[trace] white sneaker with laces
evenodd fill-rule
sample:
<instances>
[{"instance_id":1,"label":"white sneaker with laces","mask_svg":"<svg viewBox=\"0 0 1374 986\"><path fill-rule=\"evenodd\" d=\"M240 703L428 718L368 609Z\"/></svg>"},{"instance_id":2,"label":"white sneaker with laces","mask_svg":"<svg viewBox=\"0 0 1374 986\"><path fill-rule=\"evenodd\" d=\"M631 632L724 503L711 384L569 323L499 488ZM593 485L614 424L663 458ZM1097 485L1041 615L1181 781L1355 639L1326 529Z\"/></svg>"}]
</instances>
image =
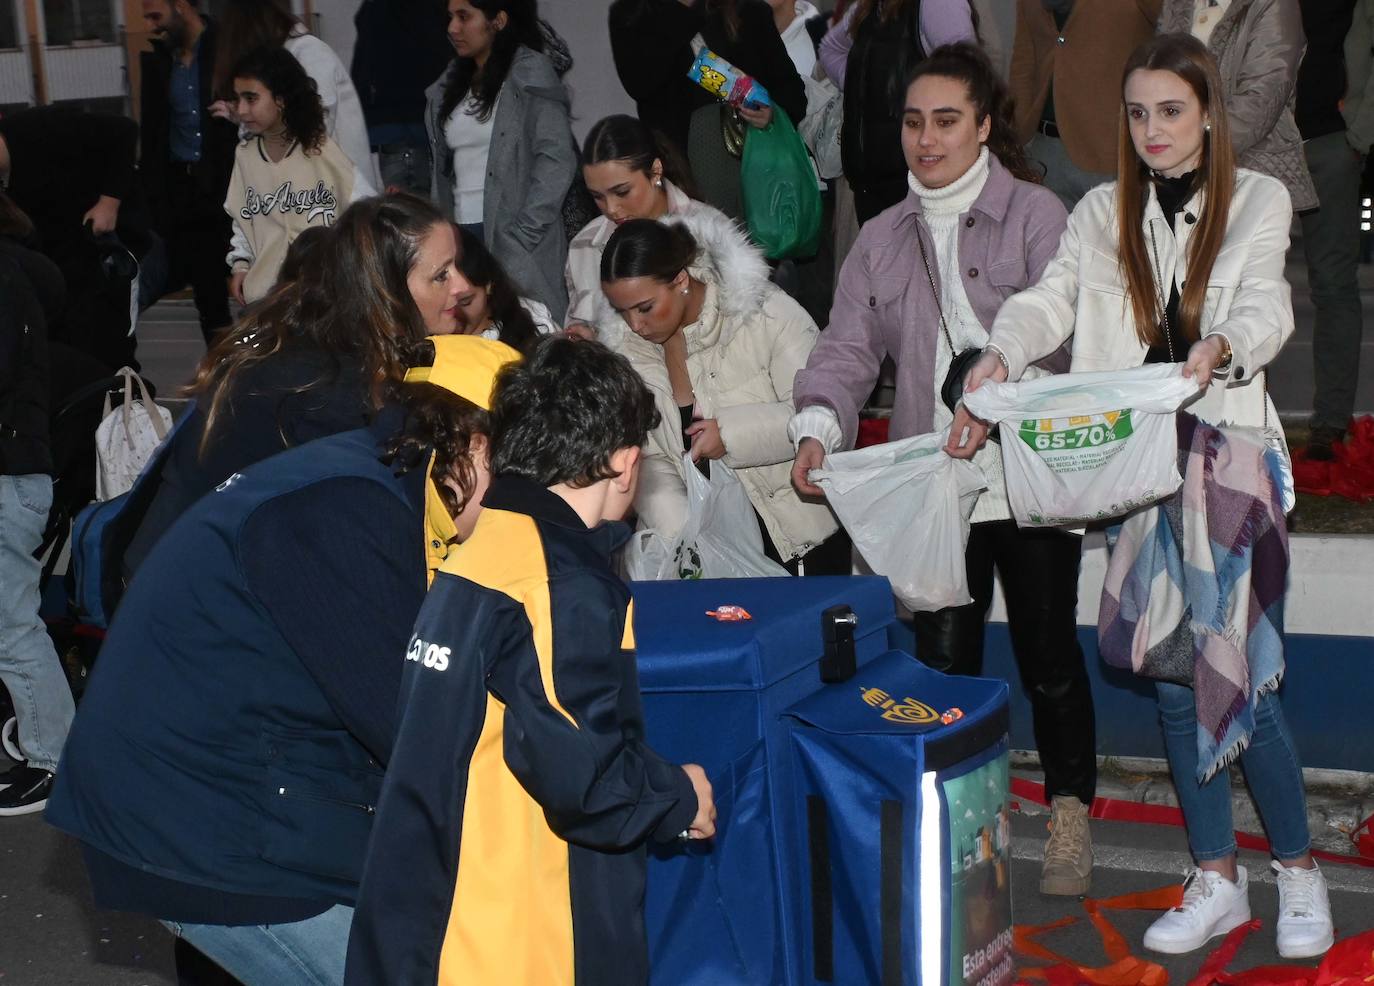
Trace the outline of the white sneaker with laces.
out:
<instances>
[{"instance_id":1,"label":"white sneaker with laces","mask_svg":"<svg viewBox=\"0 0 1374 986\"><path fill-rule=\"evenodd\" d=\"M1218 873L1194 868L1185 881L1183 900L1179 906L1167 912L1150 926L1144 937L1144 946L1153 951L1168 954L1183 954L1196 950L1212 938L1223 935L1252 919L1248 898L1248 875L1244 866L1237 866L1238 880L1233 883Z\"/></svg>"},{"instance_id":2,"label":"white sneaker with laces","mask_svg":"<svg viewBox=\"0 0 1374 986\"><path fill-rule=\"evenodd\" d=\"M1279 895L1279 913L1276 932L1279 955L1286 959L1310 958L1322 955L1331 948L1334 940L1334 931L1325 877L1315 863L1311 869L1284 866L1276 860L1271 862L1271 868L1275 874Z\"/></svg>"}]
</instances>

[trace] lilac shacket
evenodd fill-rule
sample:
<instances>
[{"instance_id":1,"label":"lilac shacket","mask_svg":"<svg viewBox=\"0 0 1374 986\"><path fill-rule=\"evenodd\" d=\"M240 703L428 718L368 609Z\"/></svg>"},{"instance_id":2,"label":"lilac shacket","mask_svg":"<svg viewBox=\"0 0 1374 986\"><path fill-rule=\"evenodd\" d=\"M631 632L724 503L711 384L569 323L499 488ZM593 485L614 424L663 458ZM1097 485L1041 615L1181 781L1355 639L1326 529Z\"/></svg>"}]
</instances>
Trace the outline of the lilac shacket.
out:
<instances>
[{"instance_id":1,"label":"lilac shacket","mask_svg":"<svg viewBox=\"0 0 1374 986\"><path fill-rule=\"evenodd\" d=\"M838 417L844 438L842 448L853 448L857 437L859 411L872 393L883 357L891 355L897 367L896 390L890 432L892 440L932 431L935 394L932 387L940 315L922 263L917 237L922 237L937 285L941 279L935 248L922 217L921 200L911 191L906 197L865 224L842 267L828 324L806 365L796 376L793 394L796 409L818 404L831 408ZM992 156L985 186L968 211L960 216L959 267L968 301L985 330L990 328L1001 305L1009 297L1035 283L1056 252L1068 218L1057 196L1042 186L1016 179ZM1060 371L1068 369L1062 352L1039 364Z\"/></svg>"},{"instance_id":2,"label":"lilac shacket","mask_svg":"<svg viewBox=\"0 0 1374 986\"><path fill-rule=\"evenodd\" d=\"M967 0L924 0L919 15L919 29L924 49L929 52L942 45L962 41L978 43ZM852 5L842 18L824 36L819 47L818 57L827 77L843 90L848 54L853 45L853 37L850 30L857 5Z\"/></svg>"}]
</instances>

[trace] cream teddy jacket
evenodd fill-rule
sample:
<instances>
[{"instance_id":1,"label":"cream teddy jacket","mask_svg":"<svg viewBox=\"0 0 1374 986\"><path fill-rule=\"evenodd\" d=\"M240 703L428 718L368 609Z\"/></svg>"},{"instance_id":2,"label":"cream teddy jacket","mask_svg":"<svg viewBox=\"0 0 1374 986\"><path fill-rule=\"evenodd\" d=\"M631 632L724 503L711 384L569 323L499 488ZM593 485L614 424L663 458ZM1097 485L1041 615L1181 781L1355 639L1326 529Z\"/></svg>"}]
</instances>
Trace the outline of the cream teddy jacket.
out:
<instances>
[{"instance_id":1,"label":"cream teddy jacket","mask_svg":"<svg viewBox=\"0 0 1374 986\"><path fill-rule=\"evenodd\" d=\"M794 451L786 429L793 413L792 388L795 374L804 367L819 335L814 322L797 303L768 280L768 267L759 251L740 237L732 221L717 211L702 209L672 218L686 225L702 249L689 273L707 286L701 318L685 328L689 374L702 417L717 419L726 453L722 461L735 470L781 556L786 560L805 553L838 529L838 524L827 506L800 501L789 480ZM660 346L634 335L601 294L597 315L600 340L627 357L652 391L662 420L647 441L635 505L641 526L675 537L686 518L686 494L681 423Z\"/></svg>"}]
</instances>

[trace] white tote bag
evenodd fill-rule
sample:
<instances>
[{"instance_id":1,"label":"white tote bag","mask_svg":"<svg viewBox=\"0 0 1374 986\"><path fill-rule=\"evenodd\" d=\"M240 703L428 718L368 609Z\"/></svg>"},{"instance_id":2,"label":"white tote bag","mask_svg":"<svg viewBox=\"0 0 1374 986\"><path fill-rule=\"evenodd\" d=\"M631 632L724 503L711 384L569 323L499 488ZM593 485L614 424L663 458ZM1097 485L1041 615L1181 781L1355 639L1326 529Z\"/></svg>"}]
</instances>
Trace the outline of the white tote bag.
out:
<instances>
[{"instance_id":1,"label":"white tote bag","mask_svg":"<svg viewBox=\"0 0 1374 986\"><path fill-rule=\"evenodd\" d=\"M1180 487L1175 412L1199 391L1195 381L1183 377L1181 364L1155 364L1117 371L1062 374L1019 383L986 383L963 398L968 411L986 421L1000 423L1007 492L1013 514L1021 526L1063 526L1115 518L1169 496Z\"/></svg>"},{"instance_id":2,"label":"white tote bag","mask_svg":"<svg viewBox=\"0 0 1374 986\"><path fill-rule=\"evenodd\" d=\"M110 395L106 395L102 420L96 430L96 498L101 501L109 500L129 490L158 445L164 440L172 424L171 414L152 400L143 379L129 367L123 367L116 373L124 379L122 404L112 409ZM137 399L132 395L135 382L141 395Z\"/></svg>"},{"instance_id":3,"label":"white tote bag","mask_svg":"<svg viewBox=\"0 0 1374 986\"><path fill-rule=\"evenodd\" d=\"M686 520L677 538L668 538L653 529L637 531L624 549L623 562L627 579L642 581L789 576L787 570L764 555L762 538L749 496L733 470L717 460L710 463L710 478L702 475L688 454L684 454L687 506Z\"/></svg>"},{"instance_id":4,"label":"white tote bag","mask_svg":"<svg viewBox=\"0 0 1374 986\"><path fill-rule=\"evenodd\" d=\"M871 570L890 579L895 596L912 611L930 611L970 603L964 554L969 534L968 518L986 482L981 470L970 461L952 459L942 451L948 434L929 434L826 456L822 468L811 470L810 479L826 491L827 501Z\"/></svg>"}]
</instances>

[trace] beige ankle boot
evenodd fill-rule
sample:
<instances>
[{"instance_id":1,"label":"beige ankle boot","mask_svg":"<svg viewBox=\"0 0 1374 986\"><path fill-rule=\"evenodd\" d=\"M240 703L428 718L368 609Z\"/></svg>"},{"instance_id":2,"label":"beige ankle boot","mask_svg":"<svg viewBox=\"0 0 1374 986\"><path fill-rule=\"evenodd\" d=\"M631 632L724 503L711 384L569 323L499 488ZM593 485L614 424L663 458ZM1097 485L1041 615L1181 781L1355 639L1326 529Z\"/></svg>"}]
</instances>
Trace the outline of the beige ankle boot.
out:
<instances>
[{"instance_id":1,"label":"beige ankle boot","mask_svg":"<svg viewBox=\"0 0 1374 986\"><path fill-rule=\"evenodd\" d=\"M1077 896L1086 894L1089 890L1093 863L1088 807L1073 796L1055 795L1051 805L1050 836L1046 844L1040 886L1041 893L1052 895Z\"/></svg>"}]
</instances>

